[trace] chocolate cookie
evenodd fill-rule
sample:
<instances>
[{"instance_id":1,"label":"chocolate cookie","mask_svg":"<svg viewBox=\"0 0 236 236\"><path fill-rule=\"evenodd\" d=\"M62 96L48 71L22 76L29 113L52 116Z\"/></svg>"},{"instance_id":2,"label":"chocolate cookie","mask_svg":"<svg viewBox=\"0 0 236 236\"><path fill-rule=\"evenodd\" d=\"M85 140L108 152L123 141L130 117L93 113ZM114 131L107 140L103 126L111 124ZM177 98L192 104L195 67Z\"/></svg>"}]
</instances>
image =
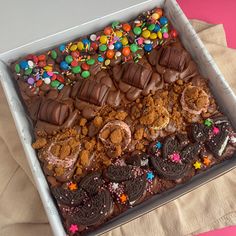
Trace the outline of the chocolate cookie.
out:
<instances>
[{"instance_id":1,"label":"chocolate cookie","mask_svg":"<svg viewBox=\"0 0 236 236\"><path fill-rule=\"evenodd\" d=\"M140 166L147 166L148 164L148 155L145 153L134 153L136 154L132 154L131 156L126 157L125 161L127 165Z\"/></svg>"},{"instance_id":2,"label":"chocolate cookie","mask_svg":"<svg viewBox=\"0 0 236 236\"><path fill-rule=\"evenodd\" d=\"M109 181L116 182L120 182L128 180L132 178L133 177L132 170L131 166L119 166L111 165L104 171L104 175Z\"/></svg>"},{"instance_id":3,"label":"chocolate cookie","mask_svg":"<svg viewBox=\"0 0 236 236\"><path fill-rule=\"evenodd\" d=\"M142 197L144 193L146 184L145 178L143 175L142 177L134 178L125 182L124 187L125 192L128 196L128 197L130 204L134 203Z\"/></svg>"},{"instance_id":4,"label":"chocolate cookie","mask_svg":"<svg viewBox=\"0 0 236 236\"><path fill-rule=\"evenodd\" d=\"M179 143L176 137L177 136L171 136L167 137L164 141L163 145L162 154L164 159L168 159L168 156L173 153L179 150Z\"/></svg>"},{"instance_id":5,"label":"chocolate cookie","mask_svg":"<svg viewBox=\"0 0 236 236\"><path fill-rule=\"evenodd\" d=\"M201 149L202 146L198 143L193 143L195 144L188 144L181 152L181 158L182 162L189 163L191 163L198 158L198 154L200 153Z\"/></svg>"},{"instance_id":6,"label":"chocolate cookie","mask_svg":"<svg viewBox=\"0 0 236 236\"><path fill-rule=\"evenodd\" d=\"M53 195L59 204L60 203L69 206L77 206L81 204L87 196L85 191L82 189L81 188L76 190L69 190L64 188L60 186L61 187L55 187L51 189Z\"/></svg>"},{"instance_id":7,"label":"chocolate cookie","mask_svg":"<svg viewBox=\"0 0 236 236\"><path fill-rule=\"evenodd\" d=\"M198 123L193 123L195 124L191 124L189 128L190 132L190 135L189 135L191 139L195 142L202 142L202 143L206 141L208 139L210 130L206 125Z\"/></svg>"},{"instance_id":8,"label":"chocolate cookie","mask_svg":"<svg viewBox=\"0 0 236 236\"><path fill-rule=\"evenodd\" d=\"M103 182L101 177L101 173L99 172L94 172L92 173L87 175L80 181L80 185L89 195L93 195L97 193L100 187L102 186Z\"/></svg>"},{"instance_id":9,"label":"chocolate cookie","mask_svg":"<svg viewBox=\"0 0 236 236\"><path fill-rule=\"evenodd\" d=\"M96 225L102 223L109 214L111 212L113 203L112 200L110 193L106 190L102 190L97 194L90 199L72 215L69 221L72 224L74 224L86 226L91 226Z\"/></svg>"}]
</instances>

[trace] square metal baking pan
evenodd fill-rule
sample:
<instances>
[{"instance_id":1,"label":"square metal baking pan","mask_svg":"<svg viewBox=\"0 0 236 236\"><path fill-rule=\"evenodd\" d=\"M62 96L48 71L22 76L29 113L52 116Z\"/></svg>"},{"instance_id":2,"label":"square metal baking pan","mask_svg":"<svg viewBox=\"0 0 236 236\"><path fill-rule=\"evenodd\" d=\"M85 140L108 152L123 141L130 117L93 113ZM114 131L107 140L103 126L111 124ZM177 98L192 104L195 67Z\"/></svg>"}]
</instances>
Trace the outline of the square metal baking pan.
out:
<instances>
[{"instance_id":1,"label":"square metal baking pan","mask_svg":"<svg viewBox=\"0 0 236 236\"><path fill-rule=\"evenodd\" d=\"M108 15L77 26L58 33L23 46L9 51L0 55L0 79L13 117L35 181L52 229L55 236L64 236L66 235L56 206L50 194L50 190L34 150L31 146L33 139L33 128L22 104L16 84L9 70L9 64L16 59L31 53L37 53L51 48L63 42L67 42L89 33L95 32L109 24L115 20L125 21L133 18L143 11L151 9L157 6L164 8L167 17L179 33L183 44L198 65L200 71L202 75L210 80L210 86L215 97L221 109L229 118L236 129L236 112L231 112L236 110L236 97L226 82L212 58L207 51L189 22L178 5L174 0L150 0ZM110 230L134 219L181 196L206 183L215 178L220 176L236 167L236 157L224 162L194 177L186 183L177 186L170 190L154 196L150 199L137 206L128 210L124 213L106 223L90 234L91 235L100 234Z\"/></svg>"}]
</instances>

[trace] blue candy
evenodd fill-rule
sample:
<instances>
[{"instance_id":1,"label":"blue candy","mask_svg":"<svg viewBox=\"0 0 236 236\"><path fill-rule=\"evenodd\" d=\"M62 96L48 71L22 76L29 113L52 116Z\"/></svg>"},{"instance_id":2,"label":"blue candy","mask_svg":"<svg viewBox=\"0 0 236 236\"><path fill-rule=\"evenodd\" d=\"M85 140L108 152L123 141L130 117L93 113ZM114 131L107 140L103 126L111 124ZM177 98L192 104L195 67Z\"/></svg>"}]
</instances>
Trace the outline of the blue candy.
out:
<instances>
[{"instance_id":1,"label":"blue candy","mask_svg":"<svg viewBox=\"0 0 236 236\"><path fill-rule=\"evenodd\" d=\"M86 39L82 39L82 41L85 46L90 44L90 40Z\"/></svg>"},{"instance_id":2,"label":"blue candy","mask_svg":"<svg viewBox=\"0 0 236 236\"><path fill-rule=\"evenodd\" d=\"M46 71L45 71L42 76L44 78L45 78L49 77Z\"/></svg>"},{"instance_id":3,"label":"blue candy","mask_svg":"<svg viewBox=\"0 0 236 236\"><path fill-rule=\"evenodd\" d=\"M156 32L160 31L160 26L157 24L156 24L154 29L153 32L158 33Z\"/></svg>"},{"instance_id":4,"label":"blue candy","mask_svg":"<svg viewBox=\"0 0 236 236\"><path fill-rule=\"evenodd\" d=\"M117 41L114 45L114 47L116 50L120 50L123 46L121 42Z\"/></svg>"},{"instance_id":5,"label":"blue candy","mask_svg":"<svg viewBox=\"0 0 236 236\"><path fill-rule=\"evenodd\" d=\"M63 70L67 70L69 67L68 63L64 61L63 60L60 64L60 68Z\"/></svg>"},{"instance_id":6,"label":"blue candy","mask_svg":"<svg viewBox=\"0 0 236 236\"><path fill-rule=\"evenodd\" d=\"M24 60L19 63L19 64L22 70L23 68L24 70L29 68L28 62Z\"/></svg>"},{"instance_id":7,"label":"blue candy","mask_svg":"<svg viewBox=\"0 0 236 236\"><path fill-rule=\"evenodd\" d=\"M165 17L161 17L159 21L161 25L166 25L168 23L168 19Z\"/></svg>"},{"instance_id":8,"label":"blue candy","mask_svg":"<svg viewBox=\"0 0 236 236\"><path fill-rule=\"evenodd\" d=\"M153 48L152 44L146 44L144 45L144 49L146 52L150 52Z\"/></svg>"},{"instance_id":9,"label":"blue candy","mask_svg":"<svg viewBox=\"0 0 236 236\"><path fill-rule=\"evenodd\" d=\"M63 44L59 46L59 49L62 53L66 48L67 47Z\"/></svg>"},{"instance_id":10,"label":"blue candy","mask_svg":"<svg viewBox=\"0 0 236 236\"><path fill-rule=\"evenodd\" d=\"M104 58L100 56L99 55L98 60L99 62L103 62L104 60Z\"/></svg>"}]
</instances>

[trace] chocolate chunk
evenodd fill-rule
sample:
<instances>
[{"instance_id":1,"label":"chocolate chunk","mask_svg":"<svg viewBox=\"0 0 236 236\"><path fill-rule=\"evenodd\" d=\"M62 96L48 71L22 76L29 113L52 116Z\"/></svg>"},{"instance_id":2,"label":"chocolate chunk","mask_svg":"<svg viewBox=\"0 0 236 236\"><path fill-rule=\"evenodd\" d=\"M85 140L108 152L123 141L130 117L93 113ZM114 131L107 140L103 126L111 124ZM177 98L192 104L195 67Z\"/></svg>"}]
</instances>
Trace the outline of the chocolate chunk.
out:
<instances>
[{"instance_id":1,"label":"chocolate chunk","mask_svg":"<svg viewBox=\"0 0 236 236\"><path fill-rule=\"evenodd\" d=\"M132 178L133 176L130 166L120 166L110 165L104 173L106 178L113 182L120 182L128 180Z\"/></svg>"},{"instance_id":2,"label":"chocolate chunk","mask_svg":"<svg viewBox=\"0 0 236 236\"><path fill-rule=\"evenodd\" d=\"M218 123L218 124L214 126L219 129L219 132L216 134L213 133L212 137L207 141L206 142L206 147L217 157L221 157L224 152L226 148L229 138L229 124L225 122L221 122L223 123Z\"/></svg>"},{"instance_id":3,"label":"chocolate chunk","mask_svg":"<svg viewBox=\"0 0 236 236\"><path fill-rule=\"evenodd\" d=\"M97 193L101 187L103 183L102 179L101 178L101 173L99 172L94 172L92 173L87 175L80 181L80 185L88 194L93 195Z\"/></svg>"},{"instance_id":4,"label":"chocolate chunk","mask_svg":"<svg viewBox=\"0 0 236 236\"><path fill-rule=\"evenodd\" d=\"M96 81L89 79L85 80L84 79L79 90L77 94L77 98L79 99L95 105L100 106L104 105L108 95L110 88L104 84L98 83Z\"/></svg>"},{"instance_id":5,"label":"chocolate chunk","mask_svg":"<svg viewBox=\"0 0 236 236\"><path fill-rule=\"evenodd\" d=\"M203 124L195 123L190 125L190 138L194 140L192 141L198 142L202 142L202 143L206 141L208 139L209 135L209 133L210 129L206 126Z\"/></svg>"},{"instance_id":6,"label":"chocolate chunk","mask_svg":"<svg viewBox=\"0 0 236 236\"><path fill-rule=\"evenodd\" d=\"M85 191L84 190L80 188L76 190L69 190L64 188L60 186L61 187L55 187L51 189L53 195L57 201L58 202L65 205L70 206L77 206L81 204L87 196Z\"/></svg>"},{"instance_id":7,"label":"chocolate chunk","mask_svg":"<svg viewBox=\"0 0 236 236\"><path fill-rule=\"evenodd\" d=\"M168 159L168 156L173 153L179 150L179 143L175 136L170 136L168 137L164 140L162 153L164 158L164 159Z\"/></svg>"},{"instance_id":8,"label":"chocolate chunk","mask_svg":"<svg viewBox=\"0 0 236 236\"><path fill-rule=\"evenodd\" d=\"M49 99L42 101L39 111L38 116L39 121L40 120L45 121L51 124L58 125L62 125L67 118L69 114L69 106L65 104L55 100Z\"/></svg>"},{"instance_id":9,"label":"chocolate chunk","mask_svg":"<svg viewBox=\"0 0 236 236\"><path fill-rule=\"evenodd\" d=\"M197 159L198 157L199 152L200 154L201 148L202 147L199 143L196 143L192 144L188 144L181 152L181 159L182 161L187 163L191 163Z\"/></svg>"},{"instance_id":10,"label":"chocolate chunk","mask_svg":"<svg viewBox=\"0 0 236 236\"><path fill-rule=\"evenodd\" d=\"M123 78L122 76L122 81L126 83L139 89L144 89L150 80L152 73L152 71L143 66L139 64L133 63L127 63L123 65L124 69Z\"/></svg>"},{"instance_id":11,"label":"chocolate chunk","mask_svg":"<svg viewBox=\"0 0 236 236\"><path fill-rule=\"evenodd\" d=\"M143 195L145 190L146 183L145 178L145 176L143 176L141 177L135 178L125 182L124 187L125 192L128 196L129 201L130 203L135 202L140 199Z\"/></svg>"},{"instance_id":12,"label":"chocolate chunk","mask_svg":"<svg viewBox=\"0 0 236 236\"><path fill-rule=\"evenodd\" d=\"M181 72L185 69L187 61L187 55L183 50L173 47L168 47L164 48L161 54L160 60L159 62L161 66L167 67L174 70Z\"/></svg>"},{"instance_id":13,"label":"chocolate chunk","mask_svg":"<svg viewBox=\"0 0 236 236\"><path fill-rule=\"evenodd\" d=\"M103 190L97 194L89 199L83 206L78 209L78 211L74 212L69 220L70 224L74 224L86 226L90 226L99 224L103 222L109 214L112 208L113 204L112 199L110 194L108 190Z\"/></svg>"},{"instance_id":14,"label":"chocolate chunk","mask_svg":"<svg viewBox=\"0 0 236 236\"><path fill-rule=\"evenodd\" d=\"M188 164L184 163L175 163L169 160L164 159L160 156L151 156L150 159L153 166L157 172L160 176L169 180L175 180L184 177L188 172L190 167Z\"/></svg>"}]
</instances>

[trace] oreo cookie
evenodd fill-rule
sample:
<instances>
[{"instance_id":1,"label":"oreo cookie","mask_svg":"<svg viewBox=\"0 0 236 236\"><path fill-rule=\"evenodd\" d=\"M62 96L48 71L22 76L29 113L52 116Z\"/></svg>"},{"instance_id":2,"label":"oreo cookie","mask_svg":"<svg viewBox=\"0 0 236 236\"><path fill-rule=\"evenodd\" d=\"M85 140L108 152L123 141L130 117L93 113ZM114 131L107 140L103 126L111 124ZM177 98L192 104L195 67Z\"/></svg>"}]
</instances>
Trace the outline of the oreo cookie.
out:
<instances>
[{"instance_id":1,"label":"oreo cookie","mask_svg":"<svg viewBox=\"0 0 236 236\"><path fill-rule=\"evenodd\" d=\"M195 142L199 142L203 143L209 138L209 134L210 130L209 127L208 127L203 124L197 123L193 123L195 124L191 124L189 128L190 132L190 138Z\"/></svg>"},{"instance_id":2,"label":"oreo cookie","mask_svg":"<svg viewBox=\"0 0 236 236\"><path fill-rule=\"evenodd\" d=\"M132 154L131 156L126 157L125 162L127 165L140 166L147 166L148 164L148 155L145 153L134 153L136 154Z\"/></svg>"},{"instance_id":3,"label":"oreo cookie","mask_svg":"<svg viewBox=\"0 0 236 236\"><path fill-rule=\"evenodd\" d=\"M69 220L70 224L75 224L85 226L93 226L101 223L104 221L111 211L113 206L112 198L109 191L104 189L103 189L94 196L89 199L86 203L75 212L72 215Z\"/></svg>"},{"instance_id":4,"label":"oreo cookie","mask_svg":"<svg viewBox=\"0 0 236 236\"><path fill-rule=\"evenodd\" d=\"M53 195L59 204L60 203L69 206L77 206L81 204L87 196L86 192L82 189L81 188L77 190L71 190L65 189L61 186L59 187L55 187L51 189Z\"/></svg>"},{"instance_id":5,"label":"oreo cookie","mask_svg":"<svg viewBox=\"0 0 236 236\"><path fill-rule=\"evenodd\" d=\"M89 195L93 195L96 194L101 187L103 183L100 172L94 172L92 173L87 175L80 181L80 185Z\"/></svg>"},{"instance_id":6,"label":"oreo cookie","mask_svg":"<svg viewBox=\"0 0 236 236\"><path fill-rule=\"evenodd\" d=\"M189 163L191 163L197 159L202 147L199 143L195 143L191 144L188 144L181 152L181 158L182 162Z\"/></svg>"},{"instance_id":7,"label":"oreo cookie","mask_svg":"<svg viewBox=\"0 0 236 236\"><path fill-rule=\"evenodd\" d=\"M175 152L179 151L180 146L178 141L176 137L177 136L171 136L167 137L164 141L163 145L162 154L164 159L168 159L169 155L170 155Z\"/></svg>"},{"instance_id":8,"label":"oreo cookie","mask_svg":"<svg viewBox=\"0 0 236 236\"><path fill-rule=\"evenodd\" d=\"M104 175L109 181L116 182L122 182L131 179L133 176L134 178L132 171L132 167L130 166L121 166L111 165L104 171Z\"/></svg>"},{"instance_id":9,"label":"oreo cookie","mask_svg":"<svg viewBox=\"0 0 236 236\"><path fill-rule=\"evenodd\" d=\"M218 128L218 133L212 135L209 140L207 140L205 144L208 150L212 152L216 157L218 157L222 156L226 148L229 138L229 123L225 122L220 123L220 122L214 127Z\"/></svg>"},{"instance_id":10,"label":"oreo cookie","mask_svg":"<svg viewBox=\"0 0 236 236\"><path fill-rule=\"evenodd\" d=\"M151 156L150 159L153 166L157 172L159 176L160 176L169 180L175 180L184 177L188 172L190 168L190 165L186 163L175 163L169 160L164 159L159 156Z\"/></svg>"},{"instance_id":11,"label":"oreo cookie","mask_svg":"<svg viewBox=\"0 0 236 236\"><path fill-rule=\"evenodd\" d=\"M130 180L125 182L124 185L124 189L126 194L127 194L130 204L134 203L140 199L143 195L145 191L146 183L145 177L143 175L142 177L134 178Z\"/></svg>"}]
</instances>

